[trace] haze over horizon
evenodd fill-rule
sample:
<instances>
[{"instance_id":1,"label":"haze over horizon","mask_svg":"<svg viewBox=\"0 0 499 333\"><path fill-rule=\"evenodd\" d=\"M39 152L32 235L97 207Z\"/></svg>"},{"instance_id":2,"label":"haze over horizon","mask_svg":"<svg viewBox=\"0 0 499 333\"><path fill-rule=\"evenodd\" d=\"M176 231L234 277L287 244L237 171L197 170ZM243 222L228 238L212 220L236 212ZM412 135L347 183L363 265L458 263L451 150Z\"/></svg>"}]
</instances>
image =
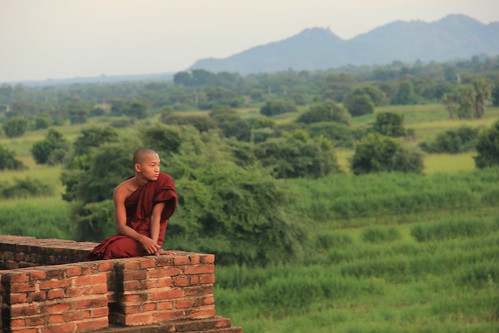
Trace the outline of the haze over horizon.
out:
<instances>
[{"instance_id":1,"label":"haze over horizon","mask_svg":"<svg viewBox=\"0 0 499 333\"><path fill-rule=\"evenodd\" d=\"M451 14L464 14L487 24L499 20L499 2L492 0L445 0L436 2L428 0L382 0L371 3L355 0L343 3L334 3L321 0L274 0L270 1L214 0L208 2L200 0L188 0L172 2L161 0L73 0L0 0L0 82L32 81L49 79L175 72L185 70L197 60L210 57L224 58L252 47L284 39L315 26L326 27L342 39L349 39L396 20L411 21L418 20L433 22Z\"/></svg>"}]
</instances>

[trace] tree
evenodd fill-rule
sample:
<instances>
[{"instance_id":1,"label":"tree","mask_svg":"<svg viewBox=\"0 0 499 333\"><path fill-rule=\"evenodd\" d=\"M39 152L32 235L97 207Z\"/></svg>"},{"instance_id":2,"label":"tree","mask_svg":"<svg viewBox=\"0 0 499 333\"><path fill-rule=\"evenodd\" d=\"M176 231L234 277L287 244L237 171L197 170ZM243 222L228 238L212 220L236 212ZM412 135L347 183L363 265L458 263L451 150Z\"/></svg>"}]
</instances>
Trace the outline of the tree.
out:
<instances>
[{"instance_id":1,"label":"tree","mask_svg":"<svg viewBox=\"0 0 499 333\"><path fill-rule=\"evenodd\" d=\"M476 148L478 154L475 158L475 163L478 168L483 168L495 166L499 166L499 121L496 121L490 128L481 133L479 137L478 142Z\"/></svg>"},{"instance_id":2,"label":"tree","mask_svg":"<svg viewBox=\"0 0 499 333\"><path fill-rule=\"evenodd\" d=\"M395 171L402 172L421 173L423 168L423 162L422 155L416 151L412 151L404 148L395 140L380 134L374 133L367 136L362 142L357 145L351 164L352 171L357 175L375 172L390 172Z\"/></svg>"},{"instance_id":3,"label":"tree","mask_svg":"<svg viewBox=\"0 0 499 333\"><path fill-rule=\"evenodd\" d=\"M437 135L433 141L427 141L420 143L421 150L431 153L447 153L454 154L469 151L475 148L477 143L479 130L466 126L462 126L457 129L451 129Z\"/></svg>"},{"instance_id":4,"label":"tree","mask_svg":"<svg viewBox=\"0 0 499 333\"><path fill-rule=\"evenodd\" d=\"M350 116L346 110L341 106L333 101L329 100L329 101L311 106L308 111L302 114L297 120L297 121L302 123L309 124L317 122L326 122L328 121L341 123L345 124L349 124Z\"/></svg>"},{"instance_id":5,"label":"tree","mask_svg":"<svg viewBox=\"0 0 499 333\"><path fill-rule=\"evenodd\" d=\"M35 129L44 129L49 127L52 121L48 115L44 113L39 113L36 118L35 121Z\"/></svg>"},{"instance_id":6,"label":"tree","mask_svg":"<svg viewBox=\"0 0 499 333\"><path fill-rule=\"evenodd\" d=\"M494 85L494 87L491 93L493 107L494 106L496 107L499 106L499 81L496 81Z\"/></svg>"},{"instance_id":7,"label":"tree","mask_svg":"<svg viewBox=\"0 0 499 333\"><path fill-rule=\"evenodd\" d=\"M52 128L50 128L44 140L37 142L32 146L31 151L34 159L37 164L48 164L53 165L57 164L62 163L69 150L69 144L64 137L62 133Z\"/></svg>"},{"instance_id":8,"label":"tree","mask_svg":"<svg viewBox=\"0 0 499 333\"><path fill-rule=\"evenodd\" d=\"M380 134L391 137L398 137L406 135L406 130L404 129L403 122L404 118L402 114L395 113L391 112L381 112L376 115L376 120L373 126L373 131Z\"/></svg>"},{"instance_id":9,"label":"tree","mask_svg":"<svg viewBox=\"0 0 499 333\"><path fill-rule=\"evenodd\" d=\"M409 81L405 80L400 83L399 86L398 90L393 100L392 99L392 104L399 105L405 105L414 103L414 99L415 97L414 93L413 84Z\"/></svg>"},{"instance_id":10,"label":"tree","mask_svg":"<svg viewBox=\"0 0 499 333\"><path fill-rule=\"evenodd\" d=\"M21 116L17 116L9 119L4 122L2 126L6 136L10 138L22 136L25 132L28 126L28 121L25 117Z\"/></svg>"},{"instance_id":11,"label":"tree","mask_svg":"<svg viewBox=\"0 0 499 333\"><path fill-rule=\"evenodd\" d=\"M348 111L352 116L359 116L374 113L375 105L369 95L365 93L359 94L360 93L355 93L348 96L345 100L344 104Z\"/></svg>"},{"instance_id":12,"label":"tree","mask_svg":"<svg viewBox=\"0 0 499 333\"><path fill-rule=\"evenodd\" d=\"M461 119L481 118L485 111L485 106L492 93L493 86L491 82L482 78L474 80L471 84L460 85L456 93L451 93L444 95L443 101L449 113L449 117L452 118L456 115Z\"/></svg>"},{"instance_id":13,"label":"tree","mask_svg":"<svg viewBox=\"0 0 499 333\"><path fill-rule=\"evenodd\" d=\"M292 112L296 112L297 110L296 106L291 102L282 100L271 100L273 101L268 101L265 105L261 107L260 112L263 115L268 116L272 116L284 113Z\"/></svg>"},{"instance_id":14,"label":"tree","mask_svg":"<svg viewBox=\"0 0 499 333\"><path fill-rule=\"evenodd\" d=\"M24 164L20 161L16 159L16 153L12 150L10 150L3 145L0 144L0 170L4 170L8 169L15 170L25 169L26 168Z\"/></svg>"},{"instance_id":15,"label":"tree","mask_svg":"<svg viewBox=\"0 0 499 333\"><path fill-rule=\"evenodd\" d=\"M493 85L490 81L484 78L480 78L473 81L473 88L475 93L474 108L474 118L481 118L485 111L485 106L492 93Z\"/></svg>"}]
</instances>

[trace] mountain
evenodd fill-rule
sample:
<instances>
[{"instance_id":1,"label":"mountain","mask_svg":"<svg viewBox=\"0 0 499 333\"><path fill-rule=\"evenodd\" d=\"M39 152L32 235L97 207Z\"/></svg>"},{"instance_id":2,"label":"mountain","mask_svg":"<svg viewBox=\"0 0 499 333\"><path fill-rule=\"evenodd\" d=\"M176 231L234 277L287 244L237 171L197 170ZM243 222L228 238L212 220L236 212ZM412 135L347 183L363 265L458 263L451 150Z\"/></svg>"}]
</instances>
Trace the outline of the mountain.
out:
<instances>
[{"instance_id":1,"label":"mountain","mask_svg":"<svg viewBox=\"0 0 499 333\"><path fill-rule=\"evenodd\" d=\"M189 69L203 69L213 72L229 71L244 74L263 72L274 72L291 68L298 70L319 70L343 66L348 64L359 65L388 64L395 60L406 62L423 61L445 61L465 58L484 53L490 56L499 54L499 22L494 22L487 25L465 15L453 14L431 23L420 21L396 21L377 28L348 40L341 39L328 29L318 28L307 29L296 35L281 41L255 47L223 59L208 58L199 60Z\"/></svg>"}]
</instances>

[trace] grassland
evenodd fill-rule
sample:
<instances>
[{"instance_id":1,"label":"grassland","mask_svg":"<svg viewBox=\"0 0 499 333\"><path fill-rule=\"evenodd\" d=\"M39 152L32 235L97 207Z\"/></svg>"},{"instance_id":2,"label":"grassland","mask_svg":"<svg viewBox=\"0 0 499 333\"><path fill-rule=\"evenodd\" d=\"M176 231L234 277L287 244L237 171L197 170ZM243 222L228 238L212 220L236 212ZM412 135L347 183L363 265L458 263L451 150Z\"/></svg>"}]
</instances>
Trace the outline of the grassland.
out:
<instances>
[{"instance_id":1,"label":"grassland","mask_svg":"<svg viewBox=\"0 0 499 333\"><path fill-rule=\"evenodd\" d=\"M349 149L338 149L337 156L344 173L316 180L305 179L289 180L289 185L299 198L291 211L310 232L309 238L303 240L308 250L297 263L265 267L217 266L217 281L215 291L218 313L232 318L234 324L243 326L246 333L285 332L497 332L499 316L499 209L499 169L475 170L473 152L453 155L441 154L424 155L425 175L380 174L354 177L349 171L349 159L354 152ZM31 177L52 185L55 190L52 196L24 199L9 199L0 201L0 232L41 237L70 238L75 228L67 220L68 204L61 199L62 187L59 180L61 168L35 165L30 153L31 145L44 137L46 131L32 131L17 139L0 138L1 143L16 151L17 155L30 169L19 171L0 171L0 182L10 182L15 178ZM421 141L433 138L439 132L465 124L474 127L488 127L499 118L499 108L488 108L484 119L461 121L449 119L443 105L380 107L377 112L392 111L404 114L406 127L414 129L414 136L403 140L405 144L415 146ZM368 127L375 119L374 114L351 119L353 127ZM72 141L85 125L57 127ZM276 122L283 123L294 120L299 114L280 114ZM239 110L245 118L257 115L256 108ZM106 118L93 118L90 125L106 125ZM206 111L188 111L181 114L206 114ZM124 129L121 133L133 135L134 129Z\"/></svg>"}]
</instances>

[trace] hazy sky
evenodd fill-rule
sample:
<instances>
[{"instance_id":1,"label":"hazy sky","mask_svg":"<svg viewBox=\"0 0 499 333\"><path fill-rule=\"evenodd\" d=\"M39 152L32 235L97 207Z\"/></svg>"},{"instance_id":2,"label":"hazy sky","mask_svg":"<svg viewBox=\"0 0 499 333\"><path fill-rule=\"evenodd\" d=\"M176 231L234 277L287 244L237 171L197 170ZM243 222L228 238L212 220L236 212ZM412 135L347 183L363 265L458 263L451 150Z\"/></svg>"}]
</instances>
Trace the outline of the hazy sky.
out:
<instances>
[{"instance_id":1,"label":"hazy sky","mask_svg":"<svg viewBox=\"0 0 499 333\"><path fill-rule=\"evenodd\" d=\"M186 69L199 59L209 57L223 58L256 46L290 37L307 28L317 26L328 27L341 38L348 39L395 20L420 20L431 22L450 14L460 13L470 16L484 23L499 21L499 0L344 0L340 1L324 0L0 0L0 82L93 76L174 72Z\"/></svg>"}]
</instances>

